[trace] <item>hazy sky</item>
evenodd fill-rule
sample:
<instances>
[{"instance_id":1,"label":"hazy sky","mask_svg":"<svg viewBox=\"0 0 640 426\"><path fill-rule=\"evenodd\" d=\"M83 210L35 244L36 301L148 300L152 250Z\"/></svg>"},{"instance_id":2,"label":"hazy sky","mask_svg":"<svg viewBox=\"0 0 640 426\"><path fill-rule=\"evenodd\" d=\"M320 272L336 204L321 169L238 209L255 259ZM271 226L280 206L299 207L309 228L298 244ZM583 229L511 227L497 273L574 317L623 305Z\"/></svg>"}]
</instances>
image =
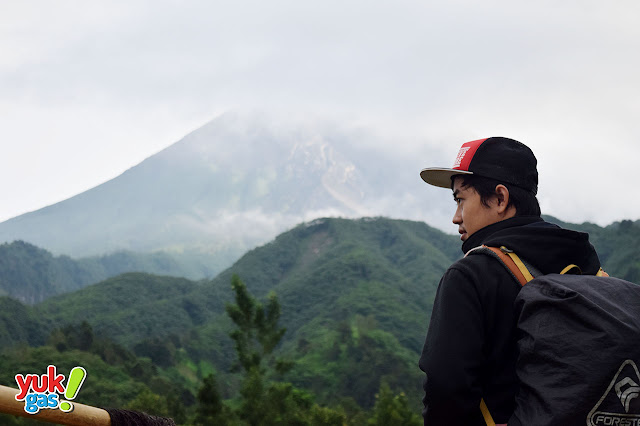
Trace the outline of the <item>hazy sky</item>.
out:
<instances>
[{"instance_id":1,"label":"hazy sky","mask_svg":"<svg viewBox=\"0 0 640 426\"><path fill-rule=\"evenodd\" d=\"M328 118L371 128L393 142L392 149L415 153L421 145L437 146L450 151L451 163L461 142L489 136L509 136L529 144L539 159L541 205L544 211L573 222L588 220L604 225L623 218L640 219L640 205L635 172L640 150L640 54L640 4L636 1L470 1L348 1L137 1L3 1L0 7L0 221L75 195L115 176L227 110L257 108L285 115ZM425 157L424 167L451 164L433 164ZM433 190L425 185L425 198Z\"/></svg>"}]
</instances>

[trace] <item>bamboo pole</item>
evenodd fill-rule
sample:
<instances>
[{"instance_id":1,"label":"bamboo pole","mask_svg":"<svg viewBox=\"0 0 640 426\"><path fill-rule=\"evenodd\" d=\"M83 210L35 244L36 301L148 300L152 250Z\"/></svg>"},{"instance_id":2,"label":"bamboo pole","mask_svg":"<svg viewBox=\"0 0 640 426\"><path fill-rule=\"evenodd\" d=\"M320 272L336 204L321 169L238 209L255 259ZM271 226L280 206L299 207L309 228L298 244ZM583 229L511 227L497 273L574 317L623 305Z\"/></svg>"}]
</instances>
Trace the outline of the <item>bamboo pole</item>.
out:
<instances>
[{"instance_id":1,"label":"bamboo pole","mask_svg":"<svg viewBox=\"0 0 640 426\"><path fill-rule=\"evenodd\" d=\"M24 402L15 400L15 396L19 393L20 390L0 385L0 412L16 416L27 417L31 419L55 423L63 425L78 426L92 425L99 426L111 426L111 422L109 414L105 410L98 408L73 402L73 411L66 413L58 409L42 409L36 414L30 414L24 411Z\"/></svg>"}]
</instances>

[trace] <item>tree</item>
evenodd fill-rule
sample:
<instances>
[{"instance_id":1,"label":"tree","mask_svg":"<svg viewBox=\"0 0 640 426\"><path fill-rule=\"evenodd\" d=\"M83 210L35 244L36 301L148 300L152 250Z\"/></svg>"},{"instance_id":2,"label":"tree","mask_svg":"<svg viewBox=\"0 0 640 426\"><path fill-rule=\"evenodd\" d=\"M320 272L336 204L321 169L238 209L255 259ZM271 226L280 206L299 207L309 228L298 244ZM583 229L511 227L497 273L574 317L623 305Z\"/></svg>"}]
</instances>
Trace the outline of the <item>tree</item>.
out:
<instances>
[{"instance_id":1,"label":"tree","mask_svg":"<svg viewBox=\"0 0 640 426\"><path fill-rule=\"evenodd\" d=\"M214 375L211 374L204 378L203 385L200 389L197 396L198 402L197 412L195 420L195 425L226 424L228 423L227 411L223 404L221 396L217 388L217 383Z\"/></svg>"},{"instance_id":2,"label":"tree","mask_svg":"<svg viewBox=\"0 0 640 426\"><path fill-rule=\"evenodd\" d=\"M242 403L238 412L239 417L252 425L276 423L277 419L282 419L284 415L290 422L296 417L296 412L308 410L312 403L311 397L305 393L294 388L290 384L268 383L269 378L284 373L291 368L292 364L274 356L273 352L285 333L287 328L277 326L280 315L280 306L276 296L273 292L269 294L266 307L252 296L238 276L234 274L232 278L232 288L235 294L236 304L227 304L225 310L237 327L230 335L234 341L238 359L233 369L245 371L241 387Z\"/></svg>"},{"instance_id":3,"label":"tree","mask_svg":"<svg viewBox=\"0 0 640 426\"><path fill-rule=\"evenodd\" d=\"M94 342L94 335L91 325L85 320L76 325L67 325L61 328L52 331L49 337L49 343L59 351L64 351L74 349L78 349L84 351L90 351Z\"/></svg>"},{"instance_id":4,"label":"tree","mask_svg":"<svg viewBox=\"0 0 640 426\"><path fill-rule=\"evenodd\" d=\"M315 404L311 393L294 387L291 383L277 382L276 378L293 367L292 363L276 357L274 351L287 329L278 326L280 315L280 306L275 294L270 292L265 306L252 296L237 275L232 276L232 288L235 294L235 304L227 304L225 310L237 328L229 334L234 341L238 360L232 369L243 372L238 408L232 411L222 402L213 376L208 376L198 394L199 406L195 424L243 424L266 426L286 424L296 425L341 426L346 424L346 416L342 409L338 411Z\"/></svg>"},{"instance_id":5,"label":"tree","mask_svg":"<svg viewBox=\"0 0 640 426\"><path fill-rule=\"evenodd\" d=\"M144 388L138 395L125 406L126 409L136 411L148 413L157 416L164 417L168 416L167 402L165 397L163 397L154 393L148 388Z\"/></svg>"},{"instance_id":6,"label":"tree","mask_svg":"<svg viewBox=\"0 0 640 426\"><path fill-rule=\"evenodd\" d=\"M421 417L410 409L408 399L404 393L394 396L387 382L382 381L379 391L376 395L376 402L374 406L372 418L368 422L369 425L384 426L409 426L413 425L417 426L422 424Z\"/></svg>"},{"instance_id":7,"label":"tree","mask_svg":"<svg viewBox=\"0 0 640 426\"><path fill-rule=\"evenodd\" d=\"M255 368L263 376L268 366L273 366L276 372L281 374L291 369L291 364L280 359L275 359L272 355L273 351L284 335L286 328L281 328L277 325L280 315L280 305L274 292L269 294L266 308L254 299L238 276L234 274L232 278L232 285L235 295L236 304L227 304L225 308L227 313L238 328L230 334L235 343L238 360L234 370L243 369L247 374Z\"/></svg>"}]
</instances>

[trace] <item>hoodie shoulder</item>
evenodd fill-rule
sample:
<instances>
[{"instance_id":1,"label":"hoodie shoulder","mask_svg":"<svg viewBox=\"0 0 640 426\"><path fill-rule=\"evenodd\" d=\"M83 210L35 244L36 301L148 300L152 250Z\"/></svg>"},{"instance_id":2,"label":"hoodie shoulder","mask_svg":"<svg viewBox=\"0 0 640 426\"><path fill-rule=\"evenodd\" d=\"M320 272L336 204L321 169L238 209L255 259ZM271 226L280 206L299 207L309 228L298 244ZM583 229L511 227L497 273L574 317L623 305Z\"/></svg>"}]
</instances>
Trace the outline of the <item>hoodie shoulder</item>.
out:
<instances>
[{"instance_id":1,"label":"hoodie shoulder","mask_svg":"<svg viewBox=\"0 0 640 426\"><path fill-rule=\"evenodd\" d=\"M568 265L573 264L578 265L584 274L595 275L600 267L600 262L594 247L589 241L589 233L568 230L551 223L542 221L522 226L515 226L502 229L488 236L482 243L488 246L497 247L505 246L533 265L544 274L553 273L558 273Z\"/></svg>"}]
</instances>

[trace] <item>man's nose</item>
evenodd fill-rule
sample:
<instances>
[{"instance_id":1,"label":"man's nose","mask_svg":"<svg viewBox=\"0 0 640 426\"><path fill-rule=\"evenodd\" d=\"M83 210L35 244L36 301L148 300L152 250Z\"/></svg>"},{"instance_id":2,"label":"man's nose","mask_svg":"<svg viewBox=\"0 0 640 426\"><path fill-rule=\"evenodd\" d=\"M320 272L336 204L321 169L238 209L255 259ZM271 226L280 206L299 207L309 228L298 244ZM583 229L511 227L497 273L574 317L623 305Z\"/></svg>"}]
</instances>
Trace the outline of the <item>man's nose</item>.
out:
<instances>
[{"instance_id":1,"label":"man's nose","mask_svg":"<svg viewBox=\"0 0 640 426\"><path fill-rule=\"evenodd\" d=\"M457 225L461 224L462 223L462 219L459 208L457 208L453 217L452 222Z\"/></svg>"}]
</instances>

